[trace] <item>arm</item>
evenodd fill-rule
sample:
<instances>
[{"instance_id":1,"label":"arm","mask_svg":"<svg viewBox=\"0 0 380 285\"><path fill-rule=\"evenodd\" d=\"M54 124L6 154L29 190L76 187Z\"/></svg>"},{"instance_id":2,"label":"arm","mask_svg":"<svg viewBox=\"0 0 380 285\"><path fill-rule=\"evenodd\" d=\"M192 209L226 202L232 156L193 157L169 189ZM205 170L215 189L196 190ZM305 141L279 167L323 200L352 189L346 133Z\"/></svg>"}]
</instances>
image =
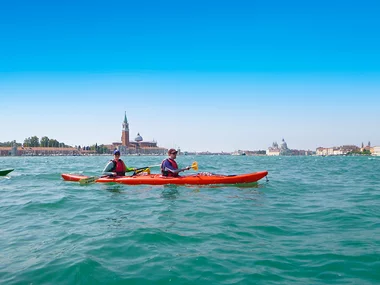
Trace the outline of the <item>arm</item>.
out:
<instances>
[{"instance_id":1,"label":"arm","mask_svg":"<svg viewBox=\"0 0 380 285\"><path fill-rule=\"evenodd\" d=\"M191 169L189 167L185 167L187 168L173 170L168 168L165 168L166 171L169 171L173 173L178 174L178 173L183 171Z\"/></svg>"},{"instance_id":2,"label":"arm","mask_svg":"<svg viewBox=\"0 0 380 285\"><path fill-rule=\"evenodd\" d=\"M191 167L187 167L185 168L184 168L176 170L177 172L178 173L183 171L191 169L189 168Z\"/></svg>"},{"instance_id":3,"label":"arm","mask_svg":"<svg viewBox=\"0 0 380 285\"><path fill-rule=\"evenodd\" d=\"M127 172L135 171L135 168L131 167L127 167L125 163L124 162L125 161L123 161L125 169L126 173Z\"/></svg>"},{"instance_id":4,"label":"arm","mask_svg":"<svg viewBox=\"0 0 380 285\"><path fill-rule=\"evenodd\" d=\"M191 169L189 168L191 167L187 167L182 169L174 169L172 165L169 163L171 162L165 161L163 166L165 171L169 171L176 174L183 171Z\"/></svg>"},{"instance_id":5,"label":"arm","mask_svg":"<svg viewBox=\"0 0 380 285\"><path fill-rule=\"evenodd\" d=\"M126 172L129 172L137 170L135 169L137 168L129 167L126 166Z\"/></svg>"},{"instance_id":6,"label":"arm","mask_svg":"<svg viewBox=\"0 0 380 285\"><path fill-rule=\"evenodd\" d=\"M103 171L103 174L108 174L110 173L113 167L114 166L112 161L109 161L105 167Z\"/></svg>"}]
</instances>

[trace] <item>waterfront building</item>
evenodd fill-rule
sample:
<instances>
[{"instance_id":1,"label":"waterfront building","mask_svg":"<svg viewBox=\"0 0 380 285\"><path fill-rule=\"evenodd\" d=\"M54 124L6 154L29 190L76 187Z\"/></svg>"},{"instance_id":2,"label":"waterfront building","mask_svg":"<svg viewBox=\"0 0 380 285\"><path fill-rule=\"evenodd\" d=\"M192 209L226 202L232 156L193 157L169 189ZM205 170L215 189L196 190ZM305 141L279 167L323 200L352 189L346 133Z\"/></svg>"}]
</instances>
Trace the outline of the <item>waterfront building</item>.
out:
<instances>
[{"instance_id":1,"label":"waterfront building","mask_svg":"<svg viewBox=\"0 0 380 285\"><path fill-rule=\"evenodd\" d=\"M342 145L344 146L336 147L332 147L328 148L318 147L316 150L316 155L319 156L329 156L346 155L350 153L355 152L359 150L359 147L354 145Z\"/></svg>"},{"instance_id":2,"label":"waterfront building","mask_svg":"<svg viewBox=\"0 0 380 285\"><path fill-rule=\"evenodd\" d=\"M268 148L266 152L267 155L270 156L278 156L280 155L280 151L281 151L277 143L278 142L273 142L271 147Z\"/></svg>"},{"instance_id":3,"label":"waterfront building","mask_svg":"<svg viewBox=\"0 0 380 285\"><path fill-rule=\"evenodd\" d=\"M141 155L166 155L168 149L157 146L157 141L144 141L139 132L133 141L130 140L129 125L125 112L124 120L122 124L122 129L121 142L115 142L111 144L101 146L108 149L110 154L114 149L119 149L122 154ZM14 146L0 147L0 156L44 156L81 155L98 155L97 151L88 147L84 147L82 148L66 146L62 147L30 147L18 146L15 144Z\"/></svg>"},{"instance_id":4,"label":"waterfront building","mask_svg":"<svg viewBox=\"0 0 380 285\"><path fill-rule=\"evenodd\" d=\"M333 150L331 151L329 151L328 155L342 155L344 154L344 150L340 148L336 147L332 147L334 148L328 148Z\"/></svg>"},{"instance_id":5,"label":"waterfront building","mask_svg":"<svg viewBox=\"0 0 380 285\"><path fill-rule=\"evenodd\" d=\"M236 156L240 155L244 155L242 156L246 155L246 152L242 150L237 150L239 151L236 151L230 154Z\"/></svg>"},{"instance_id":6,"label":"waterfront building","mask_svg":"<svg viewBox=\"0 0 380 285\"><path fill-rule=\"evenodd\" d=\"M281 148L280 155L292 155L292 153L290 149L288 148L287 144L284 139L284 138L282 139Z\"/></svg>"},{"instance_id":7,"label":"waterfront building","mask_svg":"<svg viewBox=\"0 0 380 285\"><path fill-rule=\"evenodd\" d=\"M372 149L371 154L375 156L380 156L380 146L374 146Z\"/></svg>"},{"instance_id":8,"label":"waterfront building","mask_svg":"<svg viewBox=\"0 0 380 285\"><path fill-rule=\"evenodd\" d=\"M316 155L319 156L327 156L328 154L328 148L320 147L319 146L316 150Z\"/></svg>"},{"instance_id":9,"label":"waterfront building","mask_svg":"<svg viewBox=\"0 0 380 285\"><path fill-rule=\"evenodd\" d=\"M342 151L342 154L345 155L352 152L356 152L360 150L361 149L357 146L353 145L344 145L340 147Z\"/></svg>"},{"instance_id":10,"label":"waterfront building","mask_svg":"<svg viewBox=\"0 0 380 285\"><path fill-rule=\"evenodd\" d=\"M143 154L144 155L165 155L168 149L157 146L157 142L155 140L151 141L144 141L142 136L138 133L133 142L130 139L129 124L127 119L126 112L124 118L122 125L122 129L121 142L114 142L111 146L111 150L118 149L120 150L122 154L139 155Z\"/></svg>"},{"instance_id":11,"label":"waterfront building","mask_svg":"<svg viewBox=\"0 0 380 285\"><path fill-rule=\"evenodd\" d=\"M280 147L277 143L278 142L273 142L271 147L269 147L266 153L269 156L289 155L292 155L292 153L290 149L288 147L283 137L282 142Z\"/></svg>"},{"instance_id":12,"label":"waterfront building","mask_svg":"<svg viewBox=\"0 0 380 285\"><path fill-rule=\"evenodd\" d=\"M371 148L371 144L372 143L368 142L367 146L364 146L363 142L360 149L361 152L367 151L368 152L372 152L370 151L374 148Z\"/></svg>"},{"instance_id":13,"label":"waterfront building","mask_svg":"<svg viewBox=\"0 0 380 285\"><path fill-rule=\"evenodd\" d=\"M0 156L72 156L81 155L77 148L69 147L62 148L56 147L0 147Z\"/></svg>"},{"instance_id":14,"label":"waterfront building","mask_svg":"<svg viewBox=\"0 0 380 285\"><path fill-rule=\"evenodd\" d=\"M266 155L271 156L297 156L312 155L313 153L313 151L309 150L303 150L293 149L289 149L286 142L283 137L280 147L277 143L278 142L273 142L271 147L268 148L266 152Z\"/></svg>"},{"instance_id":15,"label":"waterfront building","mask_svg":"<svg viewBox=\"0 0 380 285\"><path fill-rule=\"evenodd\" d=\"M2 147L4 146L0 147L0 156L10 156L12 155L13 156L18 154L12 154L12 147Z\"/></svg>"}]
</instances>

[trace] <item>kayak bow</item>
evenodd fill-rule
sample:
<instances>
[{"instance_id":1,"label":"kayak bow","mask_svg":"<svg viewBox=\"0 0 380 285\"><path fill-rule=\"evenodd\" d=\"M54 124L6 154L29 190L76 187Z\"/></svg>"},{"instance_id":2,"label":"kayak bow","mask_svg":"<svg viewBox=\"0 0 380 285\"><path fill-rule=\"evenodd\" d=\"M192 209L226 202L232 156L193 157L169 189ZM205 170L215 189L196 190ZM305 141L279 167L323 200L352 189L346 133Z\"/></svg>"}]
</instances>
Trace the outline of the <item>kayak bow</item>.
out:
<instances>
[{"instance_id":1,"label":"kayak bow","mask_svg":"<svg viewBox=\"0 0 380 285\"><path fill-rule=\"evenodd\" d=\"M0 176L5 176L9 173L13 171L15 169L9 169L7 170L0 170Z\"/></svg>"}]
</instances>

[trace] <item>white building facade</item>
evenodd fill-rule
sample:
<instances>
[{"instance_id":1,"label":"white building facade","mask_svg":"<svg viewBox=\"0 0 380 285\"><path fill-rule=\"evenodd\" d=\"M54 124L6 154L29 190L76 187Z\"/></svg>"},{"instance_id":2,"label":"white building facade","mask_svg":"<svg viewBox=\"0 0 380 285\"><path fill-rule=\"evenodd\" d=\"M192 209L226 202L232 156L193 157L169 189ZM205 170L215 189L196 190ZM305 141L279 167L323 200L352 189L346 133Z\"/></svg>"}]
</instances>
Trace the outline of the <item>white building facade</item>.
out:
<instances>
[{"instance_id":1,"label":"white building facade","mask_svg":"<svg viewBox=\"0 0 380 285\"><path fill-rule=\"evenodd\" d=\"M376 156L380 156L380 146L374 146L373 149L372 155Z\"/></svg>"}]
</instances>

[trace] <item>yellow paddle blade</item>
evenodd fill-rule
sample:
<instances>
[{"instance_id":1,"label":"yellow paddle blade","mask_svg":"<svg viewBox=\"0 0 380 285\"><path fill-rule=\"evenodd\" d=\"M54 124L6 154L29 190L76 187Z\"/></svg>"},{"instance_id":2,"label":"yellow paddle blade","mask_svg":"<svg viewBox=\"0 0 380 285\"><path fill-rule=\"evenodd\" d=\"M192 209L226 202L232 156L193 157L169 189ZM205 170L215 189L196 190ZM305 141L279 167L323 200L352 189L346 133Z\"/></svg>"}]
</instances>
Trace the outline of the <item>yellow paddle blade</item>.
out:
<instances>
[{"instance_id":1,"label":"yellow paddle blade","mask_svg":"<svg viewBox=\"0 0 380 285\"><path fill-rule=\"evenodd\" d=\"M148 173L149 176L150 172L150 168L148 167L146 168L135 170L134 175L139 174L144 172Z\"/></svg>"},{"instance_id":2,"label":"yellow paddle blade","mask_svg":"<svg viewBox=\"0 0 380 285\"><path fill-rule=\"evenodd\" d=\"M191 166L192 169L196 171L198 170L198 163L195 161L194 161Z\"/></svg>"},{"instance_id":3,"label":"yellow paddle blade","mask_svg":"<svg viewBox=\"0 0 380 285\"><path fill-rule=\"evenodd\" d=\"M93 177L89 177L80 179L79 181L80 185L84 185L89 184L97 182L95 181L100 177L95 177L94 175Z\"/></svg>"}]
</instances>

